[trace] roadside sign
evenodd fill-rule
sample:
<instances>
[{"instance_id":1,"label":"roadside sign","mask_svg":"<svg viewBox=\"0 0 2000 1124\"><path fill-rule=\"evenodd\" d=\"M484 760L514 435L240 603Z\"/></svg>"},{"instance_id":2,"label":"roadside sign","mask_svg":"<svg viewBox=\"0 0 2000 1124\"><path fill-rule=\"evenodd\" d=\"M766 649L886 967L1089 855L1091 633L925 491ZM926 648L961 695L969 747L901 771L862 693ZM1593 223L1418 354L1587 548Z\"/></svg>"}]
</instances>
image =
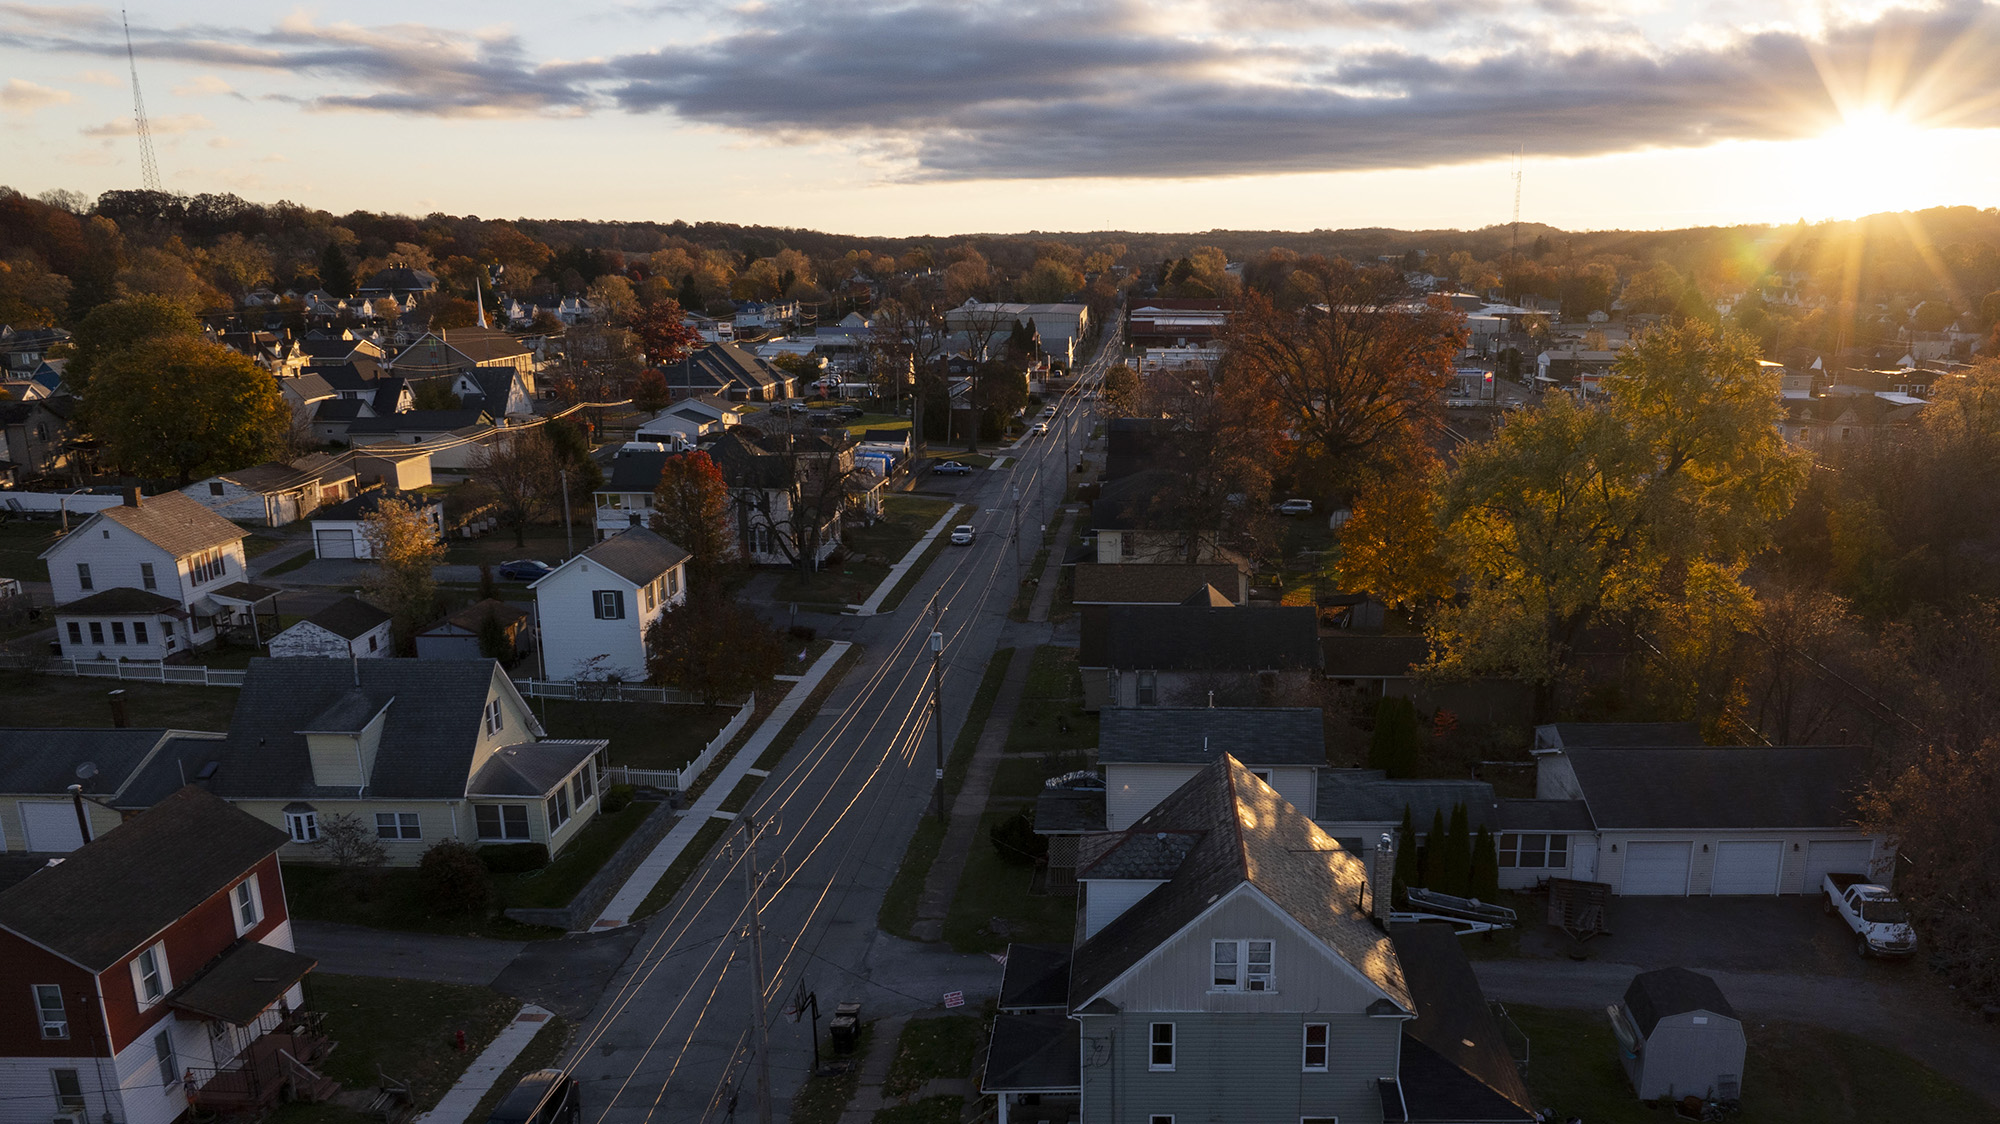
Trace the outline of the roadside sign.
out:
<instances>
[{"instance_id":1,"label":"roadside sign","mask_svg":"<svg viewBox=\"0 0 2000 1124\"><path fill-rule=\"evenodd\" d=\"M965 1002L963 991L952 991L944 994L944 1006L949 1009L964 1006Z\"/></svg>"}]
</instances>

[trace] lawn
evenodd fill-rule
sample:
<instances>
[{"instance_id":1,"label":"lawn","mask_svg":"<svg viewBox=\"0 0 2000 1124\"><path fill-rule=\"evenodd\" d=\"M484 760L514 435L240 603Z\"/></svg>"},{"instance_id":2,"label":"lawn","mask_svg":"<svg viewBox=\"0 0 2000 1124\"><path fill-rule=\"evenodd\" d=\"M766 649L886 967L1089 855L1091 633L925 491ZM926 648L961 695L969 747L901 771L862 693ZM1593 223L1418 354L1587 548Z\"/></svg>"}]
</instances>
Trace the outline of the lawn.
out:
<instances>
[{"instance_id":1,"label":"lawn","mask_svg":"<svg viewBox=\"0 0 2000 1124\"><path fill-rule=\"evenodd\" d=\"M539 699L530 701L550 738L607 739L609 763L639 769L678 769L699 754L737 712L735 707L618 702L591 702ZM785 684L770 684L765 690L781 689Z\"/></svg>"},{"instance_id":2,"label":"lawn","mask_svg":"<svg viewBox=\"0 0 2000 1124\"><path fill-rule=\"evenodd\" d=\"M902 559L923 534L954 506L949 500L894 495L883 502L883 517L870 527L850 527L845 534L848 560L808 576L791 569L781 574L774 600L843 606L861 603L887 578L891 566ZM912 575L922 570L922 565L912 568Z\"/></svg>"},{"instance_id":3,"label":"lawn","mask_svg":"<svg viewBox=\"0 0 2000 1124\"><path fill-rule=\"evenodd\" d=\"M1909 1056L1854 1035L1791 1023L1749 1021L1743 1026L1750 1043L1744 1069L1741 1120L1758 1124L1843 1124L1899 1120L1989 1124L2000 1120L2000 1112L1976 1095L1953 1084ZM1508 1011L1530 1040L1531 1059L1526 1078L1535 1102L1556 1108L1561 1119L1575 1114L1594 1124L1664 1124L1675 1119L1673 1111L1636 1101L1617 1058L1618 1047L1603 1014L1510 1005Z\"/></svg>"},{"instance_id":4,"label":"lawn","mask_svg":"<svg viewBox=\"0 0 2000 1124\"><path fill-rule=\"evenodd\" d=\"M0 575L20 580L45 582L49 580L47 565L38 556L60 538L60 522L19 519L0 523Z\"/></svg>"},{"instance_id":5,"label":"lawn","mask_svg":"<svg viewBox=\"0 0 2000 1124\"><path fill-rule=\"evenodd\" d=\"M8 711L8 725L23 727L107 727L113 725L107 697L110 691L121 689L130 725L137 728L165 727L201 731L227 731L240 692L237 688L152 684L105 679L12 672L0 675L0 707Z\"/></svg>"},{"instance_id":6,"label":"lawn","mask_svg":"<svg viewBox=\"0 0 2000 1124\"><path fill-rule=\"evenodd\" d=\"M882 1088L884 1097L901 1098L919 1091L926 1081L941 1078L963 1079L971 1076L982 1040L982 1018L970 1014L914 1019L905 1024Z\"/></svg>"},{"instance_id":7,"label":"lawn","mask_svg":"<svg viewBox=\"0 0 2000 1124\"><path fill-rule=\"evenodd\" d=\"M872 1119L872 1124L959 1124L963 1116L964 1097L959 1095L940 1095L903 1105L896 1105L877 1110Z\"/></svg>"},{"instance_id":8,"label":"lawn","mask_svg":"<svg viewBox=\"0 0 2000 1124\"><path fill-rule=\"evenodd\" d=\"M525 545L517 545L511 528L504 526L480 538L469 540L454 537L448 541L445 563L475 565L482 563L496 564L517 559L537 559L552 565L558 565L569 556L569 538L560 524L531 524L526 528ZM579 552L592 545L595 537L594 528L586 523L575 526L573 538Z\"/></svg>"},{"instance_id":9,"label":"lawn","mask_svg":"<svg viewBox=\"0 0 2000 1124\"><path fill-rule=\"evenodd\" d=\"M308 549L296 556L279 563L265 571L264 577L271 577L289 573L303 567L310 562L315 560L315 554L313 550Z\"/></svg>"},{"instance_id":10,"label":"lawn","mask_svg":"<svg viewBox=\"0 0 2000 1124\"><path fill-rule=\"evenodd\" d=\"M1006 745L1007 753L1075 753L1092 749L1097 745L1098 716L1084 712L1081 679L1076 663L1076 649L1044 645L1035 650L1022 700Z\"/></svg>"},{"instance_id":11,"label":"lawn","mask_svg":"<svg viewBox=\"0 0 2000 1124\"><path fill-rule=\"evenodd\" d=\"M1025 579L1019 582L1008 616L1016 622L1025 622L1029 620L1033 602L1039 589L1037 582ZM1037 578L1044 572L1049 556L1049 549L1045 547L1038 550L1026 574Z\"/></svg>"},{"instance_id":12,"label":"lawn","mask_svg":"<svg viewBox=\"0 0 2000 1124\"><path fill-rule=\"evenodd\" d=\"M708 855L717 840L733 826L730 822L710 817L697 831L687 846L673 862L637 908L630 920L636 921L656 913L671 903L687 880Z\"/></svg>"},{"instance_id":13,"label":"lawn","mask_svg":"<svg viewBox=\"0 0 2000 1124\"><path fill-rule=\"evenodd\" d=\"M615 813L600 814L574 838L550 864L535 872L494 876L495 891L502 908L559 908L568 904L640 825L659 805L638 800Z\"/></svg>"},{"instance_id":14,"label":"lawn","mask_svg":"<svg viewBox=\"0 0 2000 1124\"><path fill-rule=\"evenodd\" d=\"M943 927L943 936L958 953L1002 953L1010 942L1068 942L1074 934L1076 899L1030 894L1033 865L1003 861L989 839L990 829L1016 814L1015 808L988 812L982 818L966 866Z\"/></svg>"},{"instance_id":15,"label":"lawn","mask_svg":"<svg viewBox=\"0 0 2000 1124\"><path fill-rule=\"evenodd\" d=\"M860 1060L866 1057L874 1026L873 1022L864 1022L858 1029L855 1049L850 1061L842 1062L828 1071L813 1075L803 1084L793 1099L789 1118L792 1124L837 1124L853 1095L859 1080Z\"/></svg>"},{"instance_id":16,"label":"lawn","mask_svg":"<svg viewBox=\"0 0 2000 1124\"><path fill-rule=\"evenodd\" d=\"M306 1007L324 1012L326 1032L339 1046L323 1064L324 1075L337 1079L349 1090L373 1089L379 1082L378 1067L392 1079L410 1084L417 1107L427 1110L437 1102L490 1040L515 1017L521 1003L488 988L415 981L346 976L314 972L305 980ZM465 1032L469 1048L462 1052L451 1048L457 1031ZM357 1111L334 1109L342 1120L360 1121L366 1118ZM286 1124L293 1105L278 1111L277 1124Z\"/></svg>"}]
</instances>

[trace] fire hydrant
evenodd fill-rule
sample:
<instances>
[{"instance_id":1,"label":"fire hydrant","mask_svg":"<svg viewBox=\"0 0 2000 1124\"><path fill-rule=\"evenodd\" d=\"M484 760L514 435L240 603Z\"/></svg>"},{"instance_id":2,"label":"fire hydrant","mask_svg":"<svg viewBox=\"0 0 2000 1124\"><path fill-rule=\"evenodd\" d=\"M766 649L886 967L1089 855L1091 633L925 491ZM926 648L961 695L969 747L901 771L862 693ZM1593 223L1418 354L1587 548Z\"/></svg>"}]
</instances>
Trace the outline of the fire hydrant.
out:
<instances>
[{"instance_id":1,"label":"fire hydrant","mask_svg":"<svg viewBox=\"0 0 2000 1124\"><path fill-rule=\"evenodd\" d=\"M466 1032L462 1029L455 1031L454 1040L454 1049L460 1052L464 1052L467 1048Z\"/></svg>"}]
</instances>

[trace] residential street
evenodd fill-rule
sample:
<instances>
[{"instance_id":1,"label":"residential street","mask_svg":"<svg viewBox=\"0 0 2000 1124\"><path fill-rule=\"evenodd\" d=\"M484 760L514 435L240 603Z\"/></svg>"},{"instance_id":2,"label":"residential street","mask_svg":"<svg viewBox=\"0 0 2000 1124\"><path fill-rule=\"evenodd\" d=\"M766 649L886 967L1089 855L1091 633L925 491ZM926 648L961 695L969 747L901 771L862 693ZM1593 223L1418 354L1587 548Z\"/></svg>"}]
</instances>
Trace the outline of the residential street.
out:
<instances>
[{"instance_id":1,"label":"residential street","mask_svg":"<svg viewBox=\"0 0 2000 1124\"><path fill-rule=\"evenodd\" d=\"M876 931L876 912L915 824L929 803L936 763L935 737L928 722L930 603L943 606L945 742L953 739L992 652L1012 629L1006 617L1025 558L1033 558L1037 525L1052 518L1064 487L1063 426L1087 437L1090 415L1073 403L1044 436L1025 439L1007 471L975 473L960 494L979 537L969 547L948 547L894 612L872 617L813 617L823 635L858 642L865 652L748 807L749 816L777 824L757 845L756 868L764 872L763 941L775 1119L786 1119L789 1099L811 1067L810 1021L790 1022L781 1013L801 988L818 996L822 1025L840 1000L860 1000L865 1019L937 1006L946 991L963 991L974 1006L997 989L1001 968L993 959L897 940ZM701 1121L740 1086L739 1114L754 1106L755 1071L743 1069L750 1037L750 947L745 932L745 849L739 828L689 882L676 902L645 923L634 954L619 972L573 1049L589 1121L628 1124ZM1015 487L1021 488L1021 523L1030 541L1011 544Z\"/></svg>"}]
</instances>

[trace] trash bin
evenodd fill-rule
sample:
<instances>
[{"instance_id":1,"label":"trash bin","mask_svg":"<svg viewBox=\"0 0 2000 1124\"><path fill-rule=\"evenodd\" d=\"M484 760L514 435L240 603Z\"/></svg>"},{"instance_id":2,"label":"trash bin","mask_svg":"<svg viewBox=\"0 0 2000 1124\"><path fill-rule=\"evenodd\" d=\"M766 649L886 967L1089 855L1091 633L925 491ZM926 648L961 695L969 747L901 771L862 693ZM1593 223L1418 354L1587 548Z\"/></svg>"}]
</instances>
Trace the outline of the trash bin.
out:
<instances>
[{"instance_id":1,"label":"trash bin","mask_svg":"<svg viewBox=\"0 0 2000 1124\"><path fill-rule=\"evenodd\" d=\"M853 1054L857 1043L861 1005L857 1000L838 1003L829 1025L829 1037L831 1046L836 1054Z\"/></svg>"}]
</instances>

